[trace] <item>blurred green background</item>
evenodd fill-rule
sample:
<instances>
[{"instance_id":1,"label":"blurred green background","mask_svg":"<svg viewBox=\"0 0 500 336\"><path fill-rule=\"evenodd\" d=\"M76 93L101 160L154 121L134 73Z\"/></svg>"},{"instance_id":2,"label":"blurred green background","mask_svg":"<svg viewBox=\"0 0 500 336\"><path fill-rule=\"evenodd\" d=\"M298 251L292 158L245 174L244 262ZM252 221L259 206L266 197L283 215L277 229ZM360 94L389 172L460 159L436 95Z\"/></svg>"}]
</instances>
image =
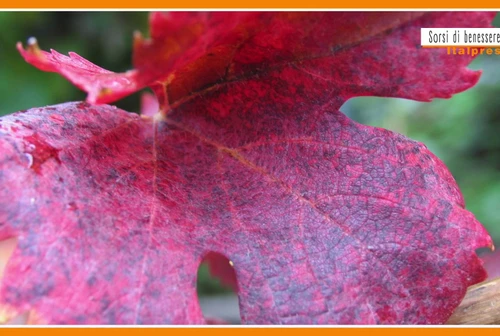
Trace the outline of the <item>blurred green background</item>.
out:
<instances>
[{"instance_id":1,"label":"blurred green background","mask_svg":"<svg viewBox=\"0 0 500 336\"><path fill-rule=\"evenodd\" d=\"M424 143L447 164L457 181L464 195L467 206L486 227L493 237L498 247L500 244L500 56L485 56L477 58L470 67L484 72L480 82L476 87L447 100L438 99L430 103L422 103L401 99L363 97L349 100L341 110L358 122L392 130ZM26 12L18 13L0 12L0 115L35 107L85 99L85 94L58 75L40 71L25 63L14 47L17 41L25 42L31 36L37 37L40 47L45 50L52 48L64 54L71 50L107 69L119 72L128 70L131 66L132 31L139 30L146 36L148 31L147 12ZM206 268L200 268L199 289L202 294L217 293L220 289L216 282L210 280ZM121 108L133 112L139 110L139 95L135 94L116 103ZM500 26L500 16L496 16L495 27Z\"/></svg>"}]
</instances>

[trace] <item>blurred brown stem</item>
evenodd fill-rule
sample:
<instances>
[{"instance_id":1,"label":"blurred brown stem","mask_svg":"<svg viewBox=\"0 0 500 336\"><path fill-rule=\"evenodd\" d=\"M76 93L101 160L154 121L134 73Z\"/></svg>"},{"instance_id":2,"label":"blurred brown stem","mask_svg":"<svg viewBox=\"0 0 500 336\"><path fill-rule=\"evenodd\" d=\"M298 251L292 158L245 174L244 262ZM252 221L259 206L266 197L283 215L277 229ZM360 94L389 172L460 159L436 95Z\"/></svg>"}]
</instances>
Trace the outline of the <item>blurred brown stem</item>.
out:
<instances>
[{"instance_id":1,"label":"blurred brown stem","mask_svg":"<svg viewBox=\"0 0 500 336\"><path fill-rule=\"evenodd\" d=\"M466 324L485 325L500 324L500 278L496 278L473 286L469 288L463 301L450 318L447 323L448 324L462 325Z\"/></svg>"}]
</instances>

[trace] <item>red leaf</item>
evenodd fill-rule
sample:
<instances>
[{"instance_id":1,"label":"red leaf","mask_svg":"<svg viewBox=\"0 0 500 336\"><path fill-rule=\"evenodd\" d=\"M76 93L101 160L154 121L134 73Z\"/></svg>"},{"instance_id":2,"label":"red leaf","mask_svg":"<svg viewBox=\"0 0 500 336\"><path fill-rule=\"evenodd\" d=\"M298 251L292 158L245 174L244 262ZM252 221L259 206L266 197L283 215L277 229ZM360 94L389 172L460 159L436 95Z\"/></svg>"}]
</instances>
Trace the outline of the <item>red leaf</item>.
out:
<instances>
[{"instance_id":1,"label":"red leaf","mask_svg":"<svg viewBox=\"0 0 500 336\"><path fill-rule=\"evenodd\" d=\"M209 268L210 274L215 277L221 280L222 284L230 288L235 292L238 292L238 287L236 275L233 268L232 262L223 256L217 253L209 252L205 257L203 261L207 263Z\"/></svg>"},{"instance_id":2,"label":"red leaf","mask_svg":"<svg viewBox=\"0 0 500 336\"><path fill-rule=\"evenodd\" d=\"M58 72L76 85L89 93L88 103L109 103L147 86L153 86L163 105L173 104L228 82L238 82L286 69L299 79L306 76L311 80L330 82L344 100L353 96L366 95L394 96L426 101L436 97L446 98L469 87L477 81L479 75L464 68L472 57L450 57L442 50L420 50L420 27L488 27L495 13L451 13L381 12L361 13L353 12L299 13L254 12L234 13L219 12L203 13L162 13L151 14L151 39L143 39L138 33L134 40L134 64L136 69L122 74L115 74L94 65L74 53L67 57L53 51L49 53L39 50L35 40L31 40L26 51L19 42L18 49L27 61L43 70ZM422 71L426 72L425 82L421 77Z\"/></svg>"},{"instance_id":3,"label":"red leaf","mask_svg":"<svg viewBox=\"0 0 500 336\"><path fill-rule=\"evenodd\" d=\"M483 279L485 274L473 250L491 244L489 237L472 215L462 208L462 200L455 183L443 164L421 145L391 132L357 125L327 105L310 116L293 110L286 119L269 109L251 113L238 112L221 121L200 113L174 112L166 122L156 122L112 108L67 104L11 116L2 119L0 197L2 224L0 238L19 236L19 245L8 266L1 293L2 301L18 310L33 309L49 323L201 323L203 319L195 296L196 271L203 255L213 250L231 258L238 276L243 321L250 323L439 323L445 320L464 295L466 287ZM228 144L237 135L246 134L244 142ZM208 131L203 136L191 127L196 124ZM39 170L28 169L31 161L39 163ZM31 138L42 139L32 148ZM258 133L265 124L269 134ZM58 154L47 158L46 152Z\"/></svg>"},{"instance_id":4,"label":"red leaf","mask_svg":"<svg viewBox=\"0 0 500 336\"><path fill-rule=\"evenodd\" d=\"M168 93L169 113L163 118L133 115L109 106L92 106L74 103L32 110L0 118L0 239L17 236L19 244L7 266L0 293L0 300L12 312L32 310L42 323L205 323L196 296L196 272L203 257L214 251L230 258L237 275L241 313L243 323L444 323L462 299L468 286L483 280L487 276L474 249L492 245L491 238L464 205L459 189L444 164L421 144L386 130L356 124L337 110L347 98L360 95L398 96L421 100L450 96L473 85L480 75L464 68L471 58L445 55L442 50L419 50L420 27L489 26L493 13L427 13L414 18L415 14L306 13L190 14L179 13L166 20L161 14L152 15L152 42L136 42L136 80L149 77ZM80 72L72 63L62 64L45 55L30 61L59 71L69 78ZM105 87L100 81L116 77L95 77L90 96ZM152 54L163 47L170 53L165 63ZM157 69L137 66L149 57ZM119 89L110 94L117 98L129 91Z\"/></svg>"},{"instance_id":5,"label":"red leaf","mask_svg":"<svg viewBox=\"0 0 500 336\"><path fill-rule=\"evenodd\" d=\"M73 52L69 52L69 57L61 54L53 50L49 53L39 49L36 39L30 37L27 50L24 50L20 42L17 43L17 48L26 61L45 71L54 72L58 72L69 80L75 85L81 89L89 93L88 102L111 102L135 92L145 86L137 83L136 72L132 71L122 74L117 74L99 67L90 62Z\"/></svg>"}]
</instances>

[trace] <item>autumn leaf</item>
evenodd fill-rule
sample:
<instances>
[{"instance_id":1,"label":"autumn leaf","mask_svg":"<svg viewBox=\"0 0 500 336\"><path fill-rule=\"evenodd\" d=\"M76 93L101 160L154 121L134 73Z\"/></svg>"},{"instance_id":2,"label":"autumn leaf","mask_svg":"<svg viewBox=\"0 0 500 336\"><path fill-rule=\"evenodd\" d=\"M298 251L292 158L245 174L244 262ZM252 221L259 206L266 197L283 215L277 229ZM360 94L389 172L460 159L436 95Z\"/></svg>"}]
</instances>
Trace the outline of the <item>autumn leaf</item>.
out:
<instances>
[{"instance_id":1,"label":"autumn leaf","mask_svg":"<svg viewBox=\"0 0 500 336\"><path fill-rule=\"evenodd\" d=\"M18 48L25 60L44 71L58 72L76 85L89 93L87 101L91 103L109 103L147 86L153 87L163 105L175 105L226 83L244 83L248 79L281 74L288 87L308 87L309 83L300 80L324 81L316 86L335 88L339 99L345 100L353 96L372 95L402 97L425 101L438 97L446 98L469 87L477 81L479 74L465 68L472 58L468 56L451 58L442 51L420 50L420 27L489 27L495 13L466 13L372 12L363 13L349 12L300 13L296 12L249 12L235 13L217 12L159 13L150 14L151 38L145 39L137 32L134 41L134 69L120 75L101 68L74 53L64 56L53 50L49 53L39 49L36 39L29 39L27 51L18 43ZM423 70L426 75L424 80L421 76Z\"/></svg>"},{"instance_id":2,"label":"autumn leaf","mask_svg":"<svg viewBox=\"0 0 500 336\"><path fill-rule=\"evenodd\" d=\"M479 74L465 68L472 58L447 55L444 50L420 49L420 27L488 27L495 13L251 13L193 13L153 14L151 18L152 40L136 37L134 57L135 71L117 75L92 65L73 54L70 58L38 49L34 44L22 53L27 61L45 70L58 72L89 93L89 103L110 102L149 84L160 98L163 114L135 115L110 106L71 103L36 109L0 118L0 240L17 236L18 243L5 270L0 295L5 318L30 310L39 323L110 324L174 324L205 323L196 295L196 274L201 260L220 255L227 257L236 273L242 322L253 324L347 324L410 323L435 324L445 322L463 298L467 287L484 279L486 275L475 249L492 245L491 238L471 213L464 209L463 197L446 166L423 145L387 130L359 125L338 111L349 97L368 95L409 98L422 101L451 96L476 84Z\"/></svg>"}]
</instances>

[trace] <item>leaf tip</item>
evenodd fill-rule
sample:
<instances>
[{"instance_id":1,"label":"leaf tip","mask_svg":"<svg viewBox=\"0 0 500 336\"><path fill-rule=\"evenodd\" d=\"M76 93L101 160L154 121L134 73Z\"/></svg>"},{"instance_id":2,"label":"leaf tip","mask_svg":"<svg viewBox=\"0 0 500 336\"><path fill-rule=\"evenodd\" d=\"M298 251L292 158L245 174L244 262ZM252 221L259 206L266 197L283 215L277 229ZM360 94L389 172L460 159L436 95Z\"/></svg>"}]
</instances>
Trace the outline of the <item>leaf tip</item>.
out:
<instances>
[{"instance_id":1,"label":"leaf tip","mask_svg":"<svg viewBox=\"0 0 500 336\"><path fill-rule=\"evenodd\" d=\"M21 42L17 42L16 46L19 52L24 56L25 53L28 53L37 56L41 55L41 51L39 47L37 39L34 37L30 37L27 41L27 47L25 50L22 43Z\"/></svg>"},{"instance_id":2,"label":"leaf tip","mask_svg":"<svg viewBox=\"0 0 500 336\"><path fill-rule=\"evenodd\" d=\"M53 61L51 58L50 54L47 53L40 49L37 39L34 37L30 37L27 41L26 50L21 42L17 42L16 47L19 52L26 62L32 65L41 70L51 72L56 72L57 70L52 63Z\"/></svg>"}]
</instances>

